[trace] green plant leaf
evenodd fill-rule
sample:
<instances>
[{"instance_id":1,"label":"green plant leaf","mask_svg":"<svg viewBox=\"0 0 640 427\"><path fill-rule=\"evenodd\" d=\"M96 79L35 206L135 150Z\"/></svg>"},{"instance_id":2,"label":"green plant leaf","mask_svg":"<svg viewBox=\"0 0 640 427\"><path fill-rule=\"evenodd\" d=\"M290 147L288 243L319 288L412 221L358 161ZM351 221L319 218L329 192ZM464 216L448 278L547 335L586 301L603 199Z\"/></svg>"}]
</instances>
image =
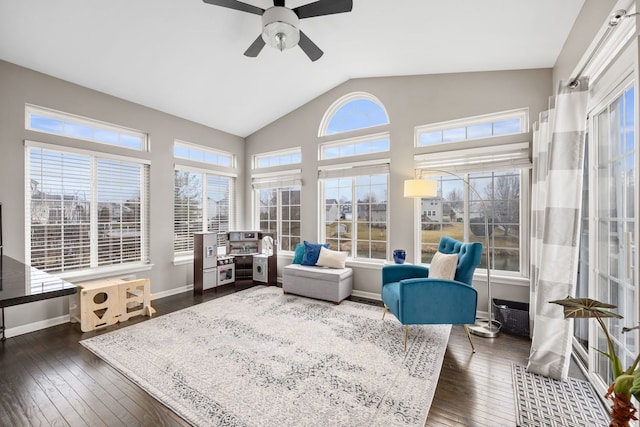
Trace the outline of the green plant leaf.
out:
<instances>
[{"instance_id":1,"label":"green plant leaf","mask_svg":"<svg viewBox=\"0 0 640 427\"><path fill-rule=\"evenodd\" d=\"M634 376L633 383L630 389L631 394L638 400L640 401L640 369L639 369L634 372Z\"/></svg>"},{"instance_id":2,"label":"green plant leaf","mask_svg":"<svg viewBox=\"0 0 640 427\"><path fill-rule=\"evenodd\" d=\"M549 301L552 303L560 305L564 307L564 318L605 318L609 317L622 319L623 316L604 309L617 308L617 306L600 302L589 298L574 298L568 297L562 300Z\"/></svg>"},{"instance_id":3,"label":"green plant leaf","mask_svg":"<svg viewBox=\"0 0 640 427\"><path fill-rule=\"evenodd\" d=\"M594 350L605 356L610 360L612 369L612 373L614 376L614 378L616 378L623 373L621 361L620 360L615 353L611 354L612 353L607 353L598 349L594 347Z\"/></svg>"},{"instance_id":4,"label":"green plant leaf","mask_svg":"<svg viewBox=\"0 0 640 427\"><path fill-rule=\"evenodd\" d=\"M634 378L633 376L624 374L616 378L614 382L614 391L619 394L627 396L631 395L630 389L631 390Z\"/></svg>"}]
</instances>

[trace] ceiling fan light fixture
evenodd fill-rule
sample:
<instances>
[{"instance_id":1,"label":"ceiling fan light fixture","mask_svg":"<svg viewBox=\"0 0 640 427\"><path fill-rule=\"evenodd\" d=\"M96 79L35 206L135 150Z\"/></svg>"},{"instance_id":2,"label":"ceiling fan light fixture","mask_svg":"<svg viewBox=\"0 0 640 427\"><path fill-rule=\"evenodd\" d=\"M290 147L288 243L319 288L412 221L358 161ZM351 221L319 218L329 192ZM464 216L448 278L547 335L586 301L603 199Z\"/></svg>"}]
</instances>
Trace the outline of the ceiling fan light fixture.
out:
<instances>
[{"instance_id":1,"label":"ceiling fan light fixture","mask_svg":"<svg viewBox=\"0 0 640 427\"><path fill-rule=\"evenodd\" d=\"M286 42L287 38L285 33L280 32L275 35L276 43L276 47L281 51L283 51L286 47Z\"/></svg>"},{"instance_id":2,"label":"ceiling fan light fixture","mask_svg":"<svg viewBox=\"0 0 640 427\"><path fill-rule=\"evenodd\" d=\"M266 10L262 16L263 30L262 37L266 44L282 51L294 47L298 44L300 37L298 26L299 20L296 14L290 9L283 7L276 6Z\"/></svg>"}]
</instances>

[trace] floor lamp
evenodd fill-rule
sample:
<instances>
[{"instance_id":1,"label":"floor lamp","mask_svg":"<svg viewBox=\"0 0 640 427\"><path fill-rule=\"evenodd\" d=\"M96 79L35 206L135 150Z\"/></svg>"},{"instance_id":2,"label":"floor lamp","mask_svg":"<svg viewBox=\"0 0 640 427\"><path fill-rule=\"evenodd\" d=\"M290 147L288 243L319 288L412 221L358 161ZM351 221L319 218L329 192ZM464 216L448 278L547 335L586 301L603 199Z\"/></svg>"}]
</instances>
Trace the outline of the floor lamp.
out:
<instances>
[{"instance_id":1,"label":"floor lamp","mask_svg":"<svg viewBox=\"0 0 640 427\"><path fill-rule=\"evenodd\" d=\"M490 338L496 337L500 331L501 324L493 319L491 288L490 261L490 246L488 212L484 200L474 187L464 178L456 174L441 170L430 170L430 172L436 172L456 177L466 184L469 189L476 195L481 203L484 213L485 244L487 264L488 313L488 319L478 319L475 324L468 327L471 333L478 336ZM437 197L437 182L433 180L418 179L404 180L404 197L410 198Z\"/></svg>"}]
</instances>

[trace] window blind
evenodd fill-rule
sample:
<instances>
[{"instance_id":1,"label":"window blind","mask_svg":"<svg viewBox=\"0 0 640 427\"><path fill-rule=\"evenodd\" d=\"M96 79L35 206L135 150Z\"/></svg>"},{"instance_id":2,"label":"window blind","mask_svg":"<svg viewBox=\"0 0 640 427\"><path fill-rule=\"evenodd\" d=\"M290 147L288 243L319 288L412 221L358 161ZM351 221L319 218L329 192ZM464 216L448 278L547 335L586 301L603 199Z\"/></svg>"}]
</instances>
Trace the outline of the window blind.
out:
<instances>
[{"instance_id":1,"label":"window blind","mask_svg":"<svg viewBox=\"0 0 640 427\"><path fill-rule=\"evenodd\" d=\"M97 223L97 262L99 266L125 263L135 261L145 260L147 255L144 250L147 236L145 227L147 210L145 204L144 189L140 184L148 182L148 166L116 160L104 159L96 159L96 169Z\"/></svg>"},{"instance_id":2,"label":"window blind","mask_svg":"<svg viewBox=\"0 0 640 427\"><path fill-rule=\"evenodd\" d=\"M422 176L432 175L433 176L442 174L437 170L443 170L454 173L484 172L528 168L532 167L529 152L529 142L519 142L485 147L479 147L422 154L414 156L415 168L421 171Z\"/></svg>"},{"instance_id":3,"label":"window blind","mask_svg":"<svg viewBox=\"0 0 640 427\"><path fill-rule=\"evenodd\" d=\"M174 204L174 253L193 253L193 233L203 231L203 207L202 203L203 197L203 174L189 171L175 170L175 177Z\"/></svg>"},{"instance_id":4,"label":"window blind","mask_svg":"<svg viewBox=\"0 0 640 427\"><path fill-rule=\"evenodd\" d=\"M287 187L300 186L302 185L301 170L297 169L298 170L283 171L273 174L256 174L252 175L252 189L257 190L272 188L283 188Z\"/></svg>"},{"instance_id":5,"label":"window blind","mask_svg":"<svg viewBox=\"0 0 640 427\"><path fill-rule=\"evenodd\" d=\"M26 259L32 266L50 272L62 272L95 268L106 265L133 263L148 263L148 212L149 166L141 162L123 160L101 155L70 152L33 146L26 146L26 204L25 215L27 248Z\"/></svg>"},{"instance_id":6,"label":"window blind","mask_svg":"<svg viewBox=\"0 0 640 427\"><path fill-rule=\"evenodd\" d=\"M341 165L340 167L321 167L318 172L318 179L325 179L360 176L371 175L388 174L390 169L389 161L385 161L384 163L362 164L354 163Z\"/></svg>"},{"instance_id":7,"label":"window blind","mask_svg":"<svg viewBox=\"0 0 640 427\"><path fill-rule=\"evenodd\" d=\"M230 224L235 224L235 214L231 200L231 195L235 194L235 180L231 177L206 174L207 185L206 188L207 212L207 230L211 232L228 231L231 229Z\"/></svg>"}]
</instances>

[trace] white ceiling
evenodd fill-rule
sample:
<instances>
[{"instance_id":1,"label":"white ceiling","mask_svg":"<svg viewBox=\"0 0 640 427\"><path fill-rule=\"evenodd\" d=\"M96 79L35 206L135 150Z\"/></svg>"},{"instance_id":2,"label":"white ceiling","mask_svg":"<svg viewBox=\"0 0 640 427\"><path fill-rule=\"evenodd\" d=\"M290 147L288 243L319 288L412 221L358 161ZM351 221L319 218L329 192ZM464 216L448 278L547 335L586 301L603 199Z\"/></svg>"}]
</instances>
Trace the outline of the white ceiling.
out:
<instances>
[{"instance_id":1,"label":"white ceiling","mask_svg":"<svg viewBox=\"0 0 640 427\"><path fill-rule=\"evenodd\" d=\"M243 137L252 133L350 78L552 67L585 0L354 0L353 12L301 20L300 27L326 54L316 62L311 62L299 47L281 52L266 46L257 58L244 57L243 53L260 33L261 21L259 16L203 3L196 0L0 0L0 58L16 64ZM271 0L245 0L250 4L266 9L273 4ZM292 8L314 0L288 0L285 5Z\"/></svg>"}]
</instances>

